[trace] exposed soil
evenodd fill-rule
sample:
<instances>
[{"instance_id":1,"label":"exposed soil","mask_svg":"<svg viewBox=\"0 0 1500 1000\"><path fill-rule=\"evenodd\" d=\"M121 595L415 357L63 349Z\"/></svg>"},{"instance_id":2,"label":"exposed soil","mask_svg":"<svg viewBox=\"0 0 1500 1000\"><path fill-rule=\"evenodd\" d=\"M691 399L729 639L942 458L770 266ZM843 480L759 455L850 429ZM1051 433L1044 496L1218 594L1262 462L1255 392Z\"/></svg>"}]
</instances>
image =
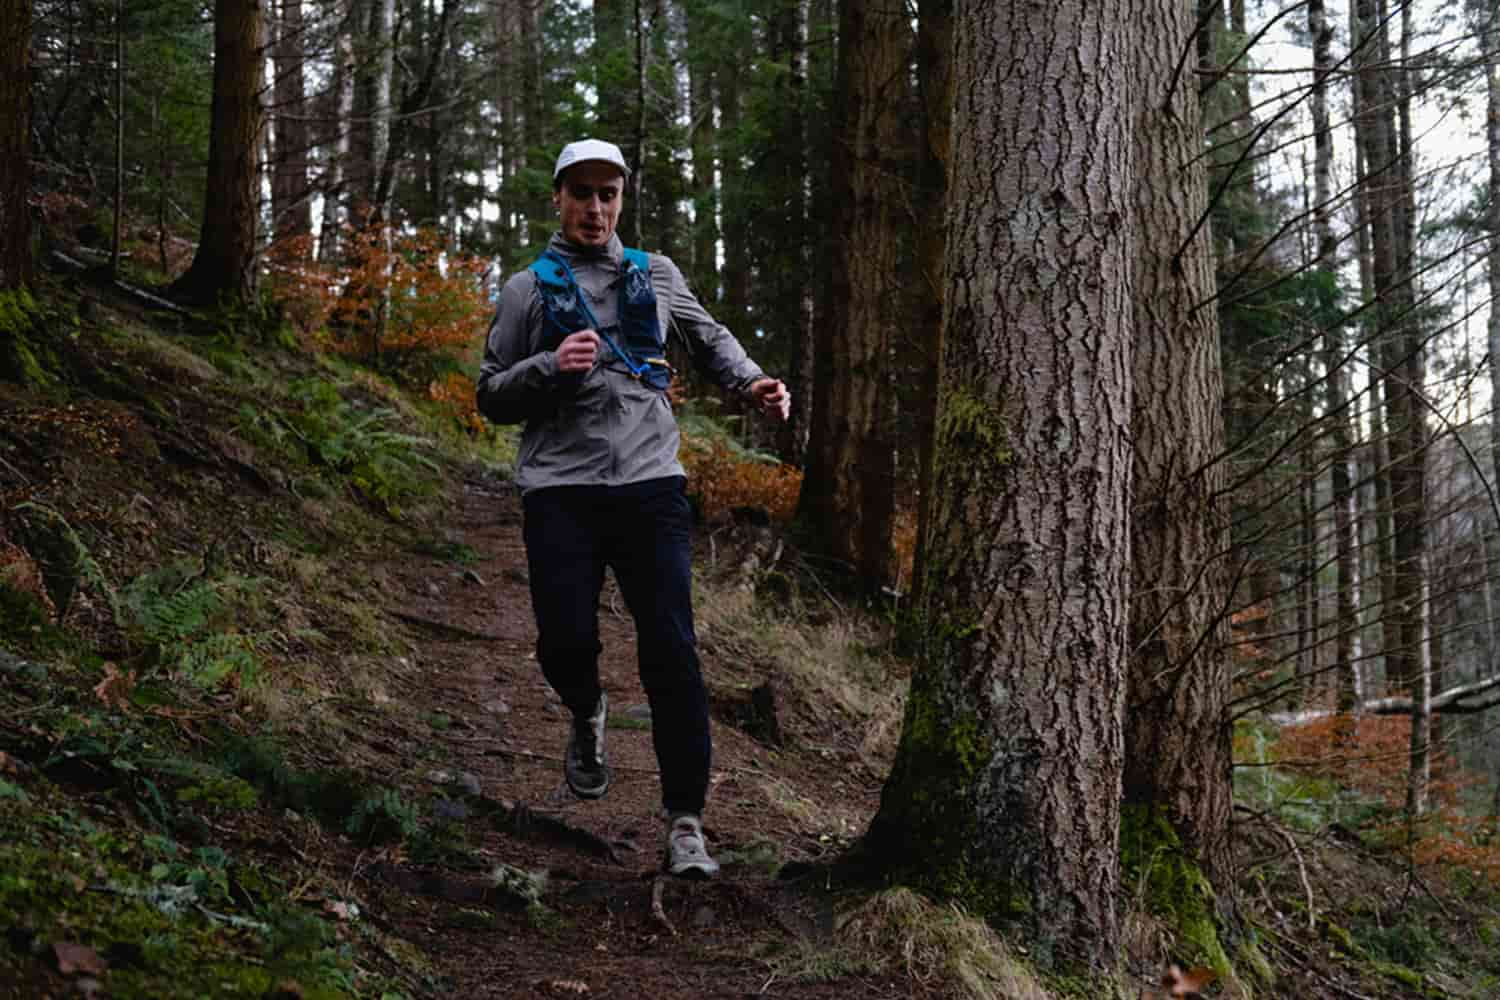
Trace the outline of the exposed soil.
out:
<instances>
[{"instance_id":1,"label":"exposed soil","mask_svg":"<svg viewBox=\"0 0 1500 1000\"><path fill-rule=\"evenodd\" d=\"M440 559L409 559L391 568L391 603L413 617L461 629L475 637L445 636L434 626L419 647L420 675L402 695L454 721L432 737L457 775L476 778L481 794L504 813L479 833L479 850L497 861L549 876L543 903L560 919L540 921L485 887L484 879L389 861L364 867L367 903L435 958L454 996L471 997L825 997L913 995L911 981L859 979L819 985L779 981L760 955L831 932L832 898L807 880L772 877L776 862L814 862L832 849L828 829L860 829L877 804L879 786L852 769L853 747L840 751L838 732L827 732L827 746L774 751L717 718L706 835L724 870L715 882L690 882L659 876L663 836L657 773L635 661L633 630L611 582L601 603L602 677L612 705L607 744L616 779L605 799L589 804L571 797L561 776L567 717L537 668L518 499L506 483L469 480L457 497L445 525L448 539L471 547L479 558L463 571ZM705 651L704 670L721 706L738 689L762 682L753 665L728 663ZM818 804L820 832L799 826L767 801L768 789L779 784ZM475 910L495 914L492 926L475 916ZM661 914L652 914L653 891L660 893Z\"/></svg>"},{"instance_id":2,"label":"exposed soil","mask_svg":"<svg viewBox=\"0 0 1500 1000\"><path fill-rule=\"evenodd\" d=\"M136 310L85 296L77 305L79 335L57 334L66 386L35 391L0 381L0 562L11 587L35 593L75 654L51 657L41 640L0 653L0 863L0 927L0 998L205 995L172 979L173 970L228 954L255 988L222 994L304 999L362 992L368 979L416 998L947 997L957 988L891 945L879 976L834 932L835 908L848 901L829 873L875 812L886 763L867 731L834 703L854 684L844 663L817 684L785 675L769 638L699 617L700 650L712 702L715 755L705 832L724 870L714 882L684 882L659 875L663 834L649 716L636 672L633 627L611 582L601 599L602 679L612 701L608 745L616 782L602 802L574 800L561 778L568 719L537 668L518 494L500 474L445 458L443 494L392 518L342 471L291 458L255 425L273 406L310 405L289 387L327 373L297 353L214 358L210 338L101 335L151 321ZM1500 969L1492 956L1500 919L1491 887L1475 876L1461 892L1419 877L1400 854L1331 829L1311 834L1249 809L1237 828L1244 910L1274 968L1308 997L1493 996ZM195 686L123 626L99 585L83 581L71 606L49 600L39 580L47 539L27 536L25 507L74 529L115 587L181 563L187 578L265 579L250 620L220 624L275 632L274 651L259 682ZM301 816L261 785L237 803L181 799L189 780L157 765L170 756L199 760L231 789L219 741L265 729L298 774L352 773L358 791L393 789L422 836L352 837L344 820ZM113 922L128 905L118 885L148 885L167 839L179 854L212 849L231 859L221 912L173 924L160 913L125 931ZM275 908L311 913L333 927L339 955L264 994L270 937L233 923ZM701 525L698 577L720 595L768 564L765 526ZM1135 913L1123 962L1133 994L1181 952L1166 927ZM404 405L380 381L359 374L333 380L355 416ZM181 947L144 957L141 938L180 932ZM55 950L74 945L107 971L92 973ZM62 752L83 736L100 744L85 757ZM27 675L11 652L47 662Z\"/></svg>"},{"instance_id":3,"label":"exposed soil","mask_svg":"<svg viewBox=\"0 0 1500 1000\"><path fill-rule=\"evenodd\" d=\"M172 560L188 560L200 575L229 572L275 577L284 650L308 666L285 682L290 704L309 703L309 723L281 734L301 770L353 767L362 777L398 790L453 846L445 856L419 856L404 843L373 848L278 806L210 815L196 840L277 872L298 889L294 901L346 926L341 934L409 993L458 997L864 997L929 995L898 970L881 980L837 970L793 978L773 958L818 950L832 935L834 894L819 866L862 831L878 801L879 779L861 756L858 735L835 724L834 712L799 703L766 664L723 652L734 644L701 643L713 703L715 756L705 832L723 873L710 883L660 878L663 825L646 701L636 673L633 629L611 580L601 603L602 676L612 707L607 743L616 781L602 802L578 802L561 781L566 718L537 667L518 494L495 472L450 475L443 501L397 523L365 508L363 529L344 522L354 491L343 485L324 501L308 493L314 474L251 442L244 424L266 404L254 387L228 380L193 351L146 338L133 345L99 339L88 326L150 322L138 310L85 297L78 309L89 320L68 361L79 389L66 399L0 384L0 484L12 532L19 506L39 502L87 537L108 578L121 582ZM191 746L211 752L196 727L221 722L240 732L257 728L253 705L243 717L232 694L195 695L157 665L121 658L118 698L85 669L53 672L50 689L12 692L29 714L75 704L82 713L114 712L125 725L170 725ZM21 975L0 996L66 995L77 982L38 948L61 932L40 925L19 935L0 965ZM69 787L52 770L55 790L140 836L151 828L125 787ZM63 624L89 647L127 655L99 593L83 588ZM9 766L37 775L59 737L34 714L25 725L0 723ZM372 627L396 650L349 690L343 663ZM197 701L191 711L167 710L160 718L130 701L130 684L148 680ZM536 906L494 886L492 872L499 865L546 878ZM348 572L305 589L293 565L308 544ZM307 360L273 354L255 361L279 389L318 372ZM378 382L366 380L360 407L387 406ZM780 700L778 715L751 695L757 686ZM374 621L351 623L349 608L368 608ZM322 639L294 639L301 627L318 630Z\"/></svg>"}]
</instances>

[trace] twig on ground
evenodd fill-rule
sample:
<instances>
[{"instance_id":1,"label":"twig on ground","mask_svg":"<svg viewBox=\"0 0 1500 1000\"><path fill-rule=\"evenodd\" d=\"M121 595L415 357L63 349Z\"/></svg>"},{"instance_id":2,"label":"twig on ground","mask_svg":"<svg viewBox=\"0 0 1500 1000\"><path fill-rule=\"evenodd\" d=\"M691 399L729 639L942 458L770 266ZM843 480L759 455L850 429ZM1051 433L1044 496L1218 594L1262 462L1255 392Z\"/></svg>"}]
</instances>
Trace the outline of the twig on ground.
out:
<instances>
[{"instance_id":1,"label":"twig on ground","mask_svg":"<svg viewBox=\"0 0 1500 1000\"><path fill-rule=\"evenodd\" d=\"M654 878L651 897L651 911L653 918L662 924L673 937L678 936L674 926L666 916L663 905L663 896L666 876L658 875Z\"/></svg>"},{"instance_id":2,"label":"twig on ground","mask_svg":"<svg viewBox=\"0 0 1500 1000\"><path fill-rule=\"evenodd\" d=\"M504 641L504 637L488 633L473 631L466 628L438 621L395 609L387 609L387 613L402 621L425 628L438 634L461 639L492 642Z\"/></svg>"},{"instance_id":3,"label":"twig on ground","mask_svg":"<svg viewBox=\"0 0 1500 1000\"><path fill-rule=\"evenodd\" d=\"M1297 862L1299 877L1306 897L1308 916L1308 928L1311 932L1316 929L1316 913L1313 892L1307 875L1306 866L1294 836L1290 832L1276 824L1268 823L1269 827L1286 841Z\"/></svg>"}]
</instances>

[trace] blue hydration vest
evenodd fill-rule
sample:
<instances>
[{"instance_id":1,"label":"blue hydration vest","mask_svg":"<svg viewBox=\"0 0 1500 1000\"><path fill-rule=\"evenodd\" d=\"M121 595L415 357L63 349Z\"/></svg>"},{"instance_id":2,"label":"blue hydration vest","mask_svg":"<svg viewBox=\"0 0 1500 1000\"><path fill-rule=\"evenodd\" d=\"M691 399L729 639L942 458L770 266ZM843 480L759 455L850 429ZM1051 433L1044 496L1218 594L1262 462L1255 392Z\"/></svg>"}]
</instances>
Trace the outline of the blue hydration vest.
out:
<instances>
[{"instance_id":1,"label":"blue hydration vest","mask_svg":"<svg viewBox=\"0 0 1500 1000\"><path fill-rule=\"evenodd\" d=\"M534 275L546 318L546 329L543 339L543 349L554 350L568 334L586 329L594 329L635 378L660 391L665 391L671 382L672 370L667 361L657 311L657 300L650 279L650 261L648 253L632 248L624 248L617 323L608 328L600 326L588 305L566 260L550 249L528 267Z\"/></svg>"}]
</instances>

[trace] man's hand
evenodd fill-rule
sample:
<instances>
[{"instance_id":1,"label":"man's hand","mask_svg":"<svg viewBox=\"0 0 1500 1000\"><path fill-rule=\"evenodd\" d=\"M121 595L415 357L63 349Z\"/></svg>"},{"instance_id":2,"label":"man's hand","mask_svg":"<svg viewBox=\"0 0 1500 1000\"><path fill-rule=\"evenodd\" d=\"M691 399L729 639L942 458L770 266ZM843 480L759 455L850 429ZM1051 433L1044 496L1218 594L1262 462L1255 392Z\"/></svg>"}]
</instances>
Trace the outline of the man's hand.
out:
<instances>
[{"instance_id":1,"label":"man's hand","mask_svg":"<svg viewBox=\"0 0 1500 1000\"><path fill-rule=\"evenodd\" d=\"M791 404L791 394L783 382L769 378L761 378L752 383L749 390L753 400L764 415L774 415L783 422L789 419Z\"/></svg>"},{"instance_id":2,"label":"man's hand","mask_svg":"<svg viewBox=\"0 0 1500 1000\"><path fill-rule=\"evenodd\" d=\"M590 329L576 332L569 335L562 341L555 352L558 372L565 374L587 373L595 363L598 352L600 340L596 332Z\"/></svg>"}]
</instances>

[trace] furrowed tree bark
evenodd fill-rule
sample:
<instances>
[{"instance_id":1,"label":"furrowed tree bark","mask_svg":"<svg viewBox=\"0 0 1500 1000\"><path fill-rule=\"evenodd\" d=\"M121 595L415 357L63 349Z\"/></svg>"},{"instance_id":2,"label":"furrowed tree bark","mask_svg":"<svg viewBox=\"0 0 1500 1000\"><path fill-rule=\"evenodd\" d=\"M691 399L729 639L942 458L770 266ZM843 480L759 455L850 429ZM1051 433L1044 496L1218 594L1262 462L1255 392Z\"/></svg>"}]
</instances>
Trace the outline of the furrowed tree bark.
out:
<instances>
[{"instance_id":1,"label":"furrowed tree bark","mask_svg":"<svg viewBox=\"0 0 1500 1000\"><path fill-rule=\"evenodd\" d=\"M31 0L0 0L0 145L11 151L0 159L0 292L26 287L32 278L31 219L27 201L30 181L31 93L29 59L31 36Z\"/></svg>"},{"instance_id":2,"label":"furrowed tree bark","mask_svg":"<svg viewBox=\"0 0 1500 1000\"><path fill-rule=\"evenodd\" d=\"M1134 444L1129 689L1125 736L1124 804L1167 819L1186 853L1227 901L1233 889L1229 834L1232 811L1230 730L1226 713L1230 677L1227 640L1229 514L1225 498L1229 467L1224 463L1223 385L1217 310L1197 307L1214 295L1214 247L1206 230L1184 244L1208 206L1206 166L1198 155L1203 131L1198 97L1189 77L1173 75L1194 28L1192 9L1176 0L1131 0L1125 24L1153 24L1152 30L1132 32L1130 93L1134 95L1136 175L1133 210L1139 239L1134 264L1134 402L1131 433Z\"/></svg>"},{"instance_id":3,"label":"furrowed tree bark","mask_svg":"<svg viewBox=\"0 0 1500 1000\"><path fill-rule=\"evenodd\" d=\"M1132 373L1131 342L1134 259L1132 116L1120 113L1120 95L1130 94L1132 24L1119 8L1080 0L999 7L973 0L955 4L953 135L941 385L933 498L916 664L897 757L867 843L893 877L953 898L995 922L1014 921L1064 966L1103 968L1117 958L1118 834L1129 608Z\"/></svg>"},{"instance_id":4,"label":"furrowed tree bark","mask_svg":"<svg viewBox=\"0 0 1500 1000\"><path fill-rule=\"evenodd\" d=\"M831 172L834 184L848 187L833 194L832 246L828 323L818 325L814 377L814 413L798 515L831 556L848 564L872 590L893 580L893 551L895 454L890 359L903 299L897 219L903 196L900 185L901 109L906 91L912 35L905 8L895 0L845 0L841 12L838 104L848 110L835 134Z\"/></svg>"},{"instance_id":5,"label":"furrowed tree bark","mask_svg":"<svg viewBox=\"0 0 1500 1000\"><path fill-rule=\"evenodd\" d=\"M189 269L171 286L170 295L181 302L202 305L249 301L254 295L257 204L257 158L263 109L261 105L263 0L215 0L215 49L207 191L199 245Z\"/></svg>"}]
</instances>

